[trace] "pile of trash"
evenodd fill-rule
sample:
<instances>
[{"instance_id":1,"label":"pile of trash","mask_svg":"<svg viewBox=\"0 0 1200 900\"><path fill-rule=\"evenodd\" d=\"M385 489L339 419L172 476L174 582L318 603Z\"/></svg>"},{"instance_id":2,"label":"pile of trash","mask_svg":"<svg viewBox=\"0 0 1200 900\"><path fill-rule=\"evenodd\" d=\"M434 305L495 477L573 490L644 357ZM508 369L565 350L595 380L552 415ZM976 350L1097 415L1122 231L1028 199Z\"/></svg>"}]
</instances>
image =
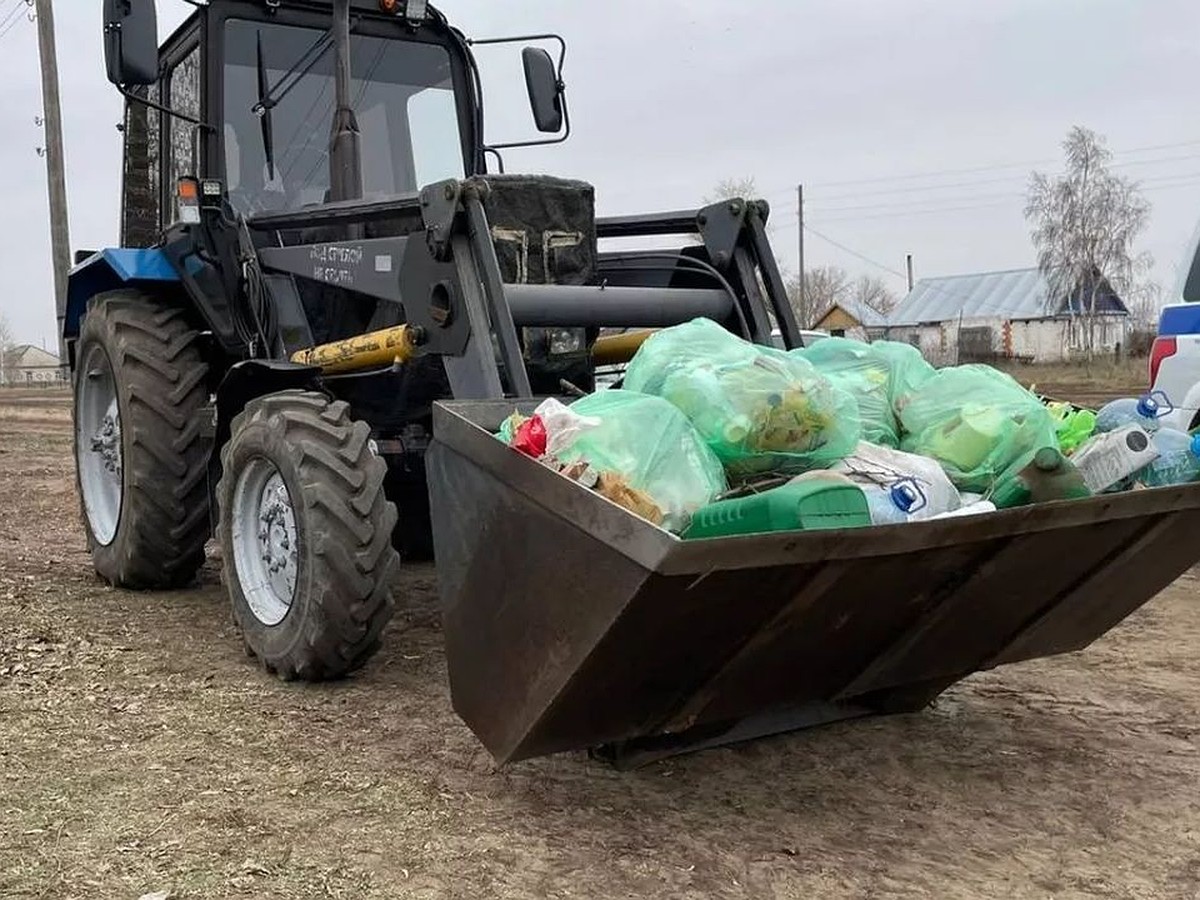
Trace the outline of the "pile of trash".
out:
<instances>
[{"instance_id":1,"label":"pile of trash","mask_svg":"<svg viewBox=\"0 0 1200 900\"><path fill-rule=\"evenodd\" d=\"M596 391L569 404L548 398L528 417L515 413L502 426L499 439L656 525L689 539L775 531L890 525L983 513L1035 503L1088 497L1098 493L1200 481L1200 438L1160 425L1171 404L1161 395L1115 401L1096 412L1040 398L1006 374L983 364L934 369L913 346L889 341L862 342L834 336L793 352L749 343L707 319L698 319L651 335L627 366L622 387Z\"/></svg>"}]
</instances>

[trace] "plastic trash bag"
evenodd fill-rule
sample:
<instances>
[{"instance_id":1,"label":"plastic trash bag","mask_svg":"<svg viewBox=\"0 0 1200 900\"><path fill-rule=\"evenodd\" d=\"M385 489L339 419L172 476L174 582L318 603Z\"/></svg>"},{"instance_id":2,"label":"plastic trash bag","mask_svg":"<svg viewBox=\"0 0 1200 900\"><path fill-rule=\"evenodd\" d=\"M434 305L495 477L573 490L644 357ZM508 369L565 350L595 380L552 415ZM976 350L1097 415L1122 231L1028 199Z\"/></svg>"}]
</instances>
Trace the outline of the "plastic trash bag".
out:
<instances>
[{"instance_id":1,"label":"plastic trash bag","mask_svg":"<svg viewBox=\"0 0 1200 900\"><path fill-rule=\"evenodd\" d=\"M569 438L557 443L555 457L561 463L585 462L603 476L610 472L634 490L646 493L662 513L662 527L678 533L686 528L694 512L727 490L727 482L720 462L679 410L661 398L613 388L583 397L568 407L587 427L576 428Z\"/></svg>"},{"instance_id":2,"label":"plastic trash bag","mask_svg":"<svg viewBox=\"0 0 1200 900\"><path fill-rule=\"evenodd\" d=\"M554 398L548 398L541 403L533 414L542 420L547 436L546 453L551 456L559 456L564 448L571 446L584 432L597 428L601 423L598 418L581 415L579 411Z\"/></svg>"},{"instance_id":3,"label":"plastic trash bag","mask_svg":"<svg viewBox=\"0 0 1200 900\"><path fill-rule=\"evenodd\" d=\"M899 418L913 393L926 382L937 374L937 370L925 360L920 351L911 344L884 340L876 340L870 346L876 355L887 363L890 369L889 396L894 414Z\"/></svg>"},{"instance_id":4,"label":"plastic trash bag","mask_svg":"<svg viewBox=\"0 0 1200 900\"><path fill-rule=\"evenodd\" d=\"M899 445L898 426L892 406L890 389L892 364L886 356L875 352L872 344L841 337L831 337L815 342L812 346L791 351L807 360L835 385L853 396L857 403L862 424L862 440L878 445L894 448Z\"/></svg>"},{"instance_id":5,"label":"plastic trash bag","mask_svg":"<svg viewBox=\"0 0 1200 900\"><path fill-rule=\"evenodd\" d=\"M745 476L768 471L791 473L823 467L843 457L856 445L861 433L860 415L854 398L818 373L809 361L781 350L750 344L708 319L697 319L679 326L665 329L648 338L626 368L624 389L662 397L681 410L733 476Z\"/></svg>"},{"instance_id":6,"label":"plastic trash bag","mask_svg":"<svg viewBox=\"0 0 1200 900\"><path fill-rule=\"evenodd\" d=\"M904 435L900 444L904 450L937 459L958 489L987 493L1013 464L1024 461L1041 447L1058 447L1055 422L1040 400L1007 375L986 365L966 365L942 369L911 393L899 416Z\"/></svg>"}]
</instances>

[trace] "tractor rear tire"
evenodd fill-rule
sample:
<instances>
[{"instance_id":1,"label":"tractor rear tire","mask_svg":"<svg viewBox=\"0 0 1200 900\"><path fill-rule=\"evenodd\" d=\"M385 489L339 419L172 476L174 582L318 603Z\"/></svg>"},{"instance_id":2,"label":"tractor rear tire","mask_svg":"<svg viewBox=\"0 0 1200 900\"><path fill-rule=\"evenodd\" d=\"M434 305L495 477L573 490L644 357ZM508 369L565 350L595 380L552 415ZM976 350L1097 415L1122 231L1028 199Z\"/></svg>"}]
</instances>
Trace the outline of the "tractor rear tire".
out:
<instances>
[{"instance_id":1,"label":"tractor rear tire","mask_svg":"<svg viewBox=\"0 0 1200 900\"><path fill-rule=\"evenodd\" d=\"M200 352L197 333L181 310L143 292L124 289L98 295L89 302L77 345L74 416L76 475L88 545L97 573L115 586L136 589L174 588L190 583L204 560L204 547L210 532L207 468L211 443L201 433L202 409L209 400L207 365Z\"/></svg>"},{"instance_id":2,"label":"tractor rear tire","mask_svg":"<svg viewBox=\"0 0 1200 900\"><path fill-rule=\"evenodd\" d=\"M390 587L400 562L390 540L398 513L382 489L387 465L371 448L368 425L350 418L348 405L315 392L288 390L253 399L233 421L231 438L222 450L222 476L217 489L218 527L224 579L247 649L268 670L287 680L319 681L338 678L360 668L379 646L381 635L394 610Z\"/></svg>"}]
</instances>

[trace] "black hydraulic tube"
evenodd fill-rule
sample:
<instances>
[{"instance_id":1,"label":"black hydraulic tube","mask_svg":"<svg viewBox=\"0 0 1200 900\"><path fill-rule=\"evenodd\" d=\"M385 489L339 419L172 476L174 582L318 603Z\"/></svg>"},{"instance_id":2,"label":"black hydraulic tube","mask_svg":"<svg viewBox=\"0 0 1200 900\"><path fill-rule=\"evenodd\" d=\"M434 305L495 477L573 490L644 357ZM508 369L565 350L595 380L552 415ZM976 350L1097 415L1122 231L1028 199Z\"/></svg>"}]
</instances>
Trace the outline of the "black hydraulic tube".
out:
<instances>
[{"instance_id":1,"label":"black hydraulic tube","mask_svg":"<svg viewBox=\"0 0 1200 900\"><path fill-rule=\"evenodd\" d=\"M733 301L724 290L704 289L546 285L506 285L504 289L513 320L519 327L666 327L682 323L703 316L723 323L733 315Z\"/></svg>"},{"instance_id":2,"label":"black hydraulic tube","mask_svg":"<svg viewBox=\"0 0 1200 900\"><path fill-rule=\"evenodd\" d=\"M361 167L360 134L352 104L351 86L350 0L333 0L333 35L335 54L335 90L336 108L333 118L330 142L330 198L334 201L361 199L363 191Z\"/></svg>"},{"instance_id":3,"label":"black hydraulic tube","mask_svg":"<svg viewBox=\"0 0 1200 900\"><path fill-rule=\"evenodd\" d=\"M665 235L695 233L699 230L697 219L700 210L682 210L657 213L604 217L598 218L596 223L598 236L602 238L660 236Z\"/></svg>"}]
</instances>

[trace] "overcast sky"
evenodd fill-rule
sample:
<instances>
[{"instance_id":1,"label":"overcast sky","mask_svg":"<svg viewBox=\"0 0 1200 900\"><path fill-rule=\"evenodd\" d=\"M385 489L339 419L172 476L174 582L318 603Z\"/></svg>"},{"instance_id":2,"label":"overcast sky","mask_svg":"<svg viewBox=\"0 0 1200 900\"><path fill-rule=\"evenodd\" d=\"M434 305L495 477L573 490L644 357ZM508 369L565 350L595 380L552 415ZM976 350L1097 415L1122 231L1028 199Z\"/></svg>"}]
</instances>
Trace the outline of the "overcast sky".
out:
<instances>
[{"instance_id":1,"label":"overcast sky","mask_svg":"<svg viewBox=\"0 0 1200 900\"><path fill-rule=\"evenodd\" d=\"M1157 278L1169 286L1200 211L1200 122L1195 117L1200 5L1191 0L887 0L609 0L605 2L444 0L440 6L467 34L479 37L547 30L561 32L569 42L566 77L575 133L559 147L508 153L509 171L541 171L593 181L602 214L694 206L722 178L751 176L773 207L773 236L782 264L794 268L797 256L796 184L806 184L806 261L881 275L901 294L905 252L914 253L917 277L1033 266L1020 195L1031 168L1055 169L1061 139L1072 125L1083 124L1106 136L1122 173L1142 180L1154 212L1140 247L1155 255ZM0 191L4 211L0 266L6 275L0 306L19 340L54 345L54 326L44 161L38 157L40 101L35 25L25 19L23 0L0 0L0 106L7 114L0 147ZM99 0L60 0L56 5L73 248L96 248L117 242L121 101L103 77ZM181 0L158 0L164 35L192 9ZM526 127L493 115L491 125Z\"/></svg>"}]
</instances>

